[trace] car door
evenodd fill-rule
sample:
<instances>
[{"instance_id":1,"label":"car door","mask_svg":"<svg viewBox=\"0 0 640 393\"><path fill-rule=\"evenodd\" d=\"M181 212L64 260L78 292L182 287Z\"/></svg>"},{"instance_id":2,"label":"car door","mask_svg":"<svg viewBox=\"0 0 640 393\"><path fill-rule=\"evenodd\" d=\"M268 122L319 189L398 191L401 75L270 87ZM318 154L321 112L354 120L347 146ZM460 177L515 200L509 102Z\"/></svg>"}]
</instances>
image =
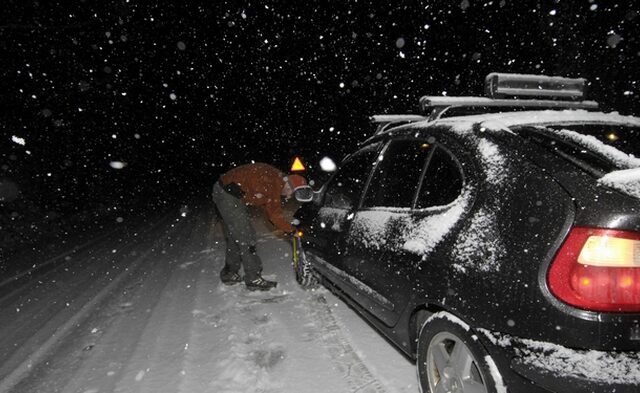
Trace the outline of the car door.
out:
<instances>
[{"instance_id":1,"label":"car door","mask_svg":"<svg viewBox=\"0 0 640 393\"><path fill-rule=\"evenodd\" d=\"M378 158L382 143L378 142L365 147L345 159L337 172L328 182L323 193L321 206L314 218L311 225L312 230L305 235L306 246L305 251L316 269L335 282L344 279L342 260L345 238L350 224L360 200L366 182Z\"/></svg>"},{"instance_id":2,"label":"car door","mask_svg":"<svg viewBox=\"0 0 640 393\"><path fill-rule=\"evenodd\" d=\"M391 141L382 153L383 157L371 177L366 193L349 229L343 259L345 272L352 277L354 282L360 282L358 300L364 307L389 326L393 326L409 301L413 290L415 272L431 249L424 246L434 246L443 230L438 223L458 206L451 205L461 195L464 179L460 167L453 155L433 138ZM423 242L425 238L431 242Z\"/></svg>"}]
</instances>

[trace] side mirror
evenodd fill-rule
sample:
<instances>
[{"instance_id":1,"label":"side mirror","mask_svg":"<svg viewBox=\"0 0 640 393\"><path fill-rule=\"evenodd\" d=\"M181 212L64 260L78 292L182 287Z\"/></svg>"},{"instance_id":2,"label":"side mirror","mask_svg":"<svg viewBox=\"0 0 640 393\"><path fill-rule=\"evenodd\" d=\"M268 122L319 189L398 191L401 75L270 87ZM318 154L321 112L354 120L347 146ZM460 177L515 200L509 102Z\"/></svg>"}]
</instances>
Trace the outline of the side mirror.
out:
<instances>
[{"instance_id":1,"label":"side mirror","mask_svg":"<svg viewBox=\"0 0 640 393\"><path fill-rule=\"evenodd\" d=\"M313 199L313 193L314 195L312 188L309 186L301 186L296 188L294 191L294 196L297 201L302 203L311 202Z\"/></svg>"}]
</instances>

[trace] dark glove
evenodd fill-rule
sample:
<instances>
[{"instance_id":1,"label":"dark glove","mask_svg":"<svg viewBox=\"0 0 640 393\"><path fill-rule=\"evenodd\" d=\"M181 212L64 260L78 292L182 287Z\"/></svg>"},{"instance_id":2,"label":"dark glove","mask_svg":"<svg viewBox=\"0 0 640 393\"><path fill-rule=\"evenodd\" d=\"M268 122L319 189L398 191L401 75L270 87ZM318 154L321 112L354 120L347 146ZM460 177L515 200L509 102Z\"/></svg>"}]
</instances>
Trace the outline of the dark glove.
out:
<instances>
[{"instance_id":1,"label":"dark glove","mask_svg":"<svg viewBox=\"0 0 640 393\"><path fill-rule=\"evenodd\" d=\"M236 183L230 183L226 185L225 184L224 189L225 191L236 198L240 199L244 197L245 193L240 186Z\"/></svg>"}]
</instances>

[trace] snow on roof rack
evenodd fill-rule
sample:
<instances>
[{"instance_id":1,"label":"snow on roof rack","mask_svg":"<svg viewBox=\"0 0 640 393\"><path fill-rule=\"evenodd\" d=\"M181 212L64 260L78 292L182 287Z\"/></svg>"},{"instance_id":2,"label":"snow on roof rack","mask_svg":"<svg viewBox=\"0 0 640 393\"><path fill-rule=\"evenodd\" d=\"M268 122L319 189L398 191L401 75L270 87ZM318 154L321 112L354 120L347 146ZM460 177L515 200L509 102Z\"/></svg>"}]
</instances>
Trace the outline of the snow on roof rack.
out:
<instances>
[{"instance_id":1,"label":"snow on roof rack","mask_svg":"<svg viewBox=\"0 0 640 393\"><path fill-rule=\"evenodd\" d=\"M554 76L524 74L490 73L485 79L485 93L488 97L462 96L458 97L438 96L424 96L420 98L420 109L425 116L409 114L395 115L376 115L371 117L372 122L378 124L374 135L379 134L395 126L425 120L436 120L442 117L446 113L448 117L487 113L550 109L572 109L599 110L599 105L596 101L584 101L586 80L582 78L569 78ZM536 99L531 97L544 97ZM523 99L517 97L528 97Z\"/></svg>"},{"instance_id":2,"label":"snow on roof rack","mask_svg":"<svg viewBox=\"0 0 640 393\"><path fill-rule=\"evenodd\" d=\"M502 98L507 96L520 97L553 97L557 99L568 99L579 100L585 98L585 89L586 79L582 78L570 78L555 76L503 73L494 73L487 74L485 81L485 96L493 98Z\"/></svg>"},{"instance_id":3,"label":"snow on roof rack","mask_svg":"<svg viewBox=\"0 0 640 393\"><path fill-rule=\"evenodd\" d=\"M380 134L388 129L393 126L415 122L421 121L428 120L428 118L424 116L420 115L408 114L391 114L387 115L374 115L370 117L370 120L377 125L374 135Z\"/></svg>"},{"instance_id":4,"label":"snow on roof rack","mask_svg":"<svg viewBox=\"0 0 640 393\"><path fill-rule=\"evenodd\" d=\"M485 97L464 96L460 97L424 96L420 98L420 106L423 112L429 115L429 120L434 120L440 118L447 112L457 112L458 115L465 114L473 114L491 112L509 112L517 110L534 109L575 109L596 110L600 107L596 101L569 101L547 100L523 99L497 99Z\"/></svg>"}]
</instances>

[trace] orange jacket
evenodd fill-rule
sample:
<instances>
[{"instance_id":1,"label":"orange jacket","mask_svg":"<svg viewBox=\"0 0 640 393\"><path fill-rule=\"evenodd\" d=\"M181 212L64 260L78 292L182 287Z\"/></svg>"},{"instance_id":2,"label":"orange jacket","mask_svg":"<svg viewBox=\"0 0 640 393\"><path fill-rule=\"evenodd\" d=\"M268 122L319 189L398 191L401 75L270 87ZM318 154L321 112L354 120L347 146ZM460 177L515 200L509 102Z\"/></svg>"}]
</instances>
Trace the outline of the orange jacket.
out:
<instances>
[{"instance_id":1,"label":"orange jacket","mask_svg":"<svg viewBox=\"0 0 640 393\"><path fill-rule=\"evenodd\" d=\"M277 228L286 232L292 232L293 228L286 218L285 219L281 205L281 194L286 181L283 177L287 176L272 166L262 163L253 163L239 166L222 175L220 179L225 186L231 183L237 183L245 194L241 200L247 204L263 208L270 222L276 226Z\"/></svg>"}]
</instances>

